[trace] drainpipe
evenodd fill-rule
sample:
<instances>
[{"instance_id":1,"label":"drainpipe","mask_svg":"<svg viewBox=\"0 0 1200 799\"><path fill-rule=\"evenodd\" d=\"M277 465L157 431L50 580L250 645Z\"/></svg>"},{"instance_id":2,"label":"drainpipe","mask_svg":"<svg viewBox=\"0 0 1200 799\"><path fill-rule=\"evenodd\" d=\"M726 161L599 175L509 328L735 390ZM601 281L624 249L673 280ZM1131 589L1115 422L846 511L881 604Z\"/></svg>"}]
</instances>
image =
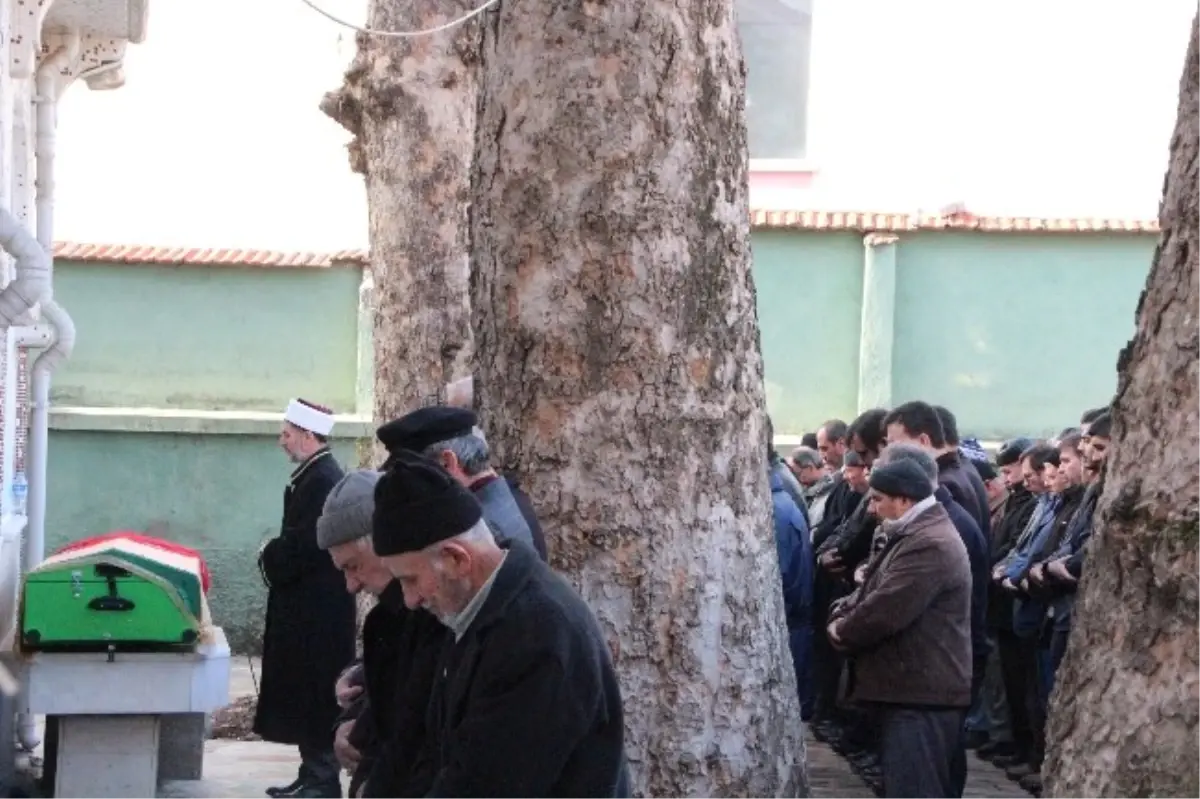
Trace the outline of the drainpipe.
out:
<instances>
[{"instance_id":1,"label":"drainpipe","mask_svg":"<svg viewBox=\"0 0 1200 799\"><path fill-rule=\"evenodd\" d=\"M0 294L0 324L5 327L8 362L5 398L5 432L10 445L5 448L5 465L9 466L17 428L15 393L17 378L17 355L19 351L14 334L23 329L14 324L40 301L44 311L47 303L52 304L50 287L51 275L51 257L7 209L0 208L0 245L14 257L16 276ZM22 711L18 716L17 737L24 751L32 752L39 743L35 717ZM28 569L31 541L31 535L27 534L24 541L23 564ZM28 500L32 498L34 485L41 484L41 480L31 480ZM47 336L45 343L50 346L54 336ZM11 478L11 472L6 471L5 478ZM30 444L34 440L31 427ZM27 516L26 531L30 527ZM73 328L68 333L73 336Z\"/></svg>"},{"instance_id":2,"label":"drainpipe","mask_svg":"<svg viewBox=\"0 0 1200 799\"><path fill-rule=\"evenodd\" d=\"M0 247L14 259L14 278L0 296L0 329L3 333L5 348L5 371L3 385L14 388L18 381L18 358L21 348L42 348L50 346L54 340L53 331L45 325L22 326L19 321L44 295L49 282L49 257L16 217L8 209L0 207ZM7 490L15 474L15 446L4 448L1 468L3 495L0 499L0 510L6 515L11 513L11 493ZM4 393L3 441L14 441L17 433L17 391L7 389Z\"/></svg>"},{"instance_id":3,"label":"drainpipe","mask_svg":"<svg viewBox=\"0 0 1200 799\"><path fill-rule=\"evenodd\" d=\"M12 326L19 325L29 312L50 290L51 259L15 216L7 208L0 208L0 246L13 257L15 263L14 278L0 293L0 327L7 329Z\"/></svg>"},{"instance_id":4,"label":"drainpipe","mask_svg":"<svg viewBox=\"0 0 1200 799\"><path fill-rule=\"evenodd\" d=\"M51 377L58 365L70 355L75 342L75 326L70 316L53 300L53 226L55 135L59 74L77 58L80 42L78 33L72 33L64 45L39 66L35 79L35 95L36 229L38 242L47 255L47 288L41 303L42 318L56 331L55 342L37 357L31 368L31 409L27 455L28 493L28 524L25 547L25 569L32 569L44 559L44 553L49 395Z\"/></svg>"},{"instance_id":5,"label":"drainpipe","mask_svg":"<svg viewBox=\"0 0 1200 799\"><path fill-rule=\"evenodd\" d=\"M35 79L35 97L36 224L37 240L46 258L46 287L40 302L42 319L54 329L56 339L33 361L30 380L31 406L26 461L28 480L28 520L23 552L25 571L35 568L44 558L50 385L53 370L72 353L76 333L73 320L53 298L53 229L55 128L60 72L78 57L80 41L78 33L73 31L64 45L39 66ZM18 738L23 748L31 752L39 742L34 715L21 712L18 722Z\"/></svg>"}]
</instances>

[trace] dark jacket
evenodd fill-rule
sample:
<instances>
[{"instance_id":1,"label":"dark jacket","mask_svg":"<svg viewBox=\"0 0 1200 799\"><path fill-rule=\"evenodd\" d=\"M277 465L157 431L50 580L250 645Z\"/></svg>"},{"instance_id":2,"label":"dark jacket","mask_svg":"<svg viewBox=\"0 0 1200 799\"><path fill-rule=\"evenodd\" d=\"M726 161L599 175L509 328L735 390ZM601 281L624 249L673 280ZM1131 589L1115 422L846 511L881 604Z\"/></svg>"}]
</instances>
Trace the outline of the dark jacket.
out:
<instances>
[{"instance_id":1,"label":"dark jacket","mask_svg":"<svg viewBox=\"0 0 1200 799\"><path fill-rule=\"evenodd\" d=\"M830 491L824 507L824 511L821 520L814 528L812 538L814 547L820 548L823 543L835 535L840 527L854 512L858 508L863 495L856 492L846 480L838 476L834 486Z\"/></svg>"},{"instance_id":2,"label":"dark jacket","mask_svg":"<svg viewBox=\"0 0 1200 799\"><path fill-rule=\"evenodd\" d=\"M870 556L872 540L878 524L878 519L869 512L869 503L861 500L851 512L821 544L818 548L818 555L829 551L836 552L847 572L852 573L855 568ZM861 495L856 493L853 495L861 499Z\"/></svg>"},{"instance_id":3,"label":"dark jacket","mask_svg":"<svg viewBox=\"0 0 1200 799\"><path fill-rule=\"evenodd\" d=\"M1081 485L1066 490L1056 497L1052 515L1041 525L1039 531L1028 543L1029 555L1021 572L1011 581L1015 584L1027 579L1034 565L1045 560L1052 555L1064 535L1068 525L1082 502L1085 490ZM1018 594L1014 600L1013 629L1018 636L1027 637L1039 635L1044 631L1051 597L1048 589L1029 582L1029 589Z\"/></svg>"},{"instance_id":4,"label":"dark jacket","mask_svg":"<svg viewBox=\"0 0 1200 799\"><path fill-rule=\"evenodd\" d=\"M547 556L545 539L529 499L513 480L495 475L489 475L471 484L470 489L482 507L485 520L492 531L497 541L520 540L532 545L544 562Z\"/></svg>"},{"instance_id":5,"label":"dark jacket","mask_svg":"<svg viewBox=\"0 0 1200 799\"><path fill-rule=\"evenodd\" d=\"M520 486L516 479L510 475L505 478L518 507L528 526L533 540L533 546L543 561L548 560L548 552L545 537L531 500L528 495Z\"/></svg>"},{"instance_id":6,"label":"dark jacket","mask_svg":"<svg viewBox=\"0 0 1200 799\"><path fill-rule=\"evenodd\" d=\"M1067 570L1077 580L1081 579L1083 566L1085 560L1087 545L1093 533L1098 502L1104 490L1104 482L1103 478L1089 487L1081 506L1081 510L1086 508L1086 515L1079 517L1077 524L1069 533L1070 543L1070 552L1066 565Z\"/></svg>"},{"instance_id":7,"label":"dark jacket","mask_svg":"<svg viewBox=\"0 0 1200 799\"><path fill-rule=\"evenodd\" d=\"M780 568L786 616L789 629L809 625L812 620L814 561L807 525L780 476L773 469L769 476L773 508L773 519L777 552Z\"/></svg>"},{"instance_id":8,"label":"dark jacket","mask_svg":"<svg viewBox=\"0 0 1200 799\"><path fill-rule=\"evenodd\" d=\"M1066 538L1070 524L1074 518L1086 495L1086 488L1082 486L1074 486L1062 492L1062 502L1055 514L1054 520L1050 527L1046 536L1042 541L1037 542L1031 554L1030 563L1022 576L1025 577L1035 564L1043 562L1051 558Z\"/></svg>"},{"instance_id":9,"label":"dark jacket","mask_svg":"<svg viewBox=\"0 0 1200 799\"><path fill-rule=\"evenodd\" d=\"M327 553L317 547L316 524L328 494L344 473L328 449L322 449L295 469L284 494L284 511L280 535L267 543L259 555L259 569L269 590L262 650L262 678L253 731L269 742L327 747L332 744L334 722L339 712L334 693L335 680L355 652L355 599L346 591L344 579Z\"/></svg>"},{"instance_id":10,"label":"dark jacket","mask_svg":"<svg viewBox=\"0 0 1200 799\"><path fill-rule=\"evenodd\" d=\"M934 496L946 511L961 539L967 552L971 571L971 636L973 661L985 658L990 651L987 630L987 604L990 581L990 564L987 545L983 535L972 517L954 500L944 486L939 486Z\"/></svg>"},{"instance_id":11,"label":"dark jacket","mask_svg":"<svg viewBox=\"0 0 1200 799\"><path fill-rule=\"evenodd\" d=\"M444 642L450 634L448 628L425 610L408 610L404 603L402 587L394 580L385 590L366 618L363 628L363 660L366 701L353 729L350 741L364 756L355 775L355 782L366 780L366 797L422 796L428 790L432 775L416 769L426 738L427 708Z\"/></svg>"},{"instance_id":12,"label":"dark jacket","mask_svg":"<svg viewBox=\"0 0 1200 799\"><path fill-rule=\"evenodd\" d=\"M1022 533L1028 524L1037 504L1038 496L1030 492L1022 485L1010 490L1009 495L1005 502L1005 510L998 527L991 535L991 560L993 567L1005 559L1016 545Z\"/></svg>"},{"instance_id":13,"label":"dark jacket","mask_svg":"<svg viewBox=\"0 0 1200 799\"><path fill-rule=\"evenodd\" d=\"M457 642L448 636L430 704L428 720L432 786L427 795L443 797L629 797L631 788L624 750L624 719L620 690L604 635L591 611L576 592L537 557L533 549L517 540L503 544L508 554L477 616Z\"/></svg>"},{"instance_id":14,"label":"dark jacket","mask_svg":"<svg viewBox=\"0 0 1200 799\"><path fill-rule=\"evenodd\" d=\"M1088 486L1074 516L1069 523L1065 536L1053 558L1066 558L1065 568L1078 581L1081 577L1086 545L1092 533L1096 508L1103 489L1102 483L1098 482ZM1052 595L1052 615L1055 631L1065 631L1070 630L1078 583L1051 580L1048 589Z\"/></svg>"},{"instance_id":15,"label":"dark jacket","mask_svg":"<svg viewBox=\"0 0 1200 799\"><path fill-rule=\"evenodd\" d=\"M939 483L947 489L954 500L966 510L976 522L985 538L990 538L990 506L986 490L981 478L973 465L963 460L955 450L938 456L936 460L939 471Z\"/></svg>"},{"instance_id":16,"label":"dark jacket","mask_svg":"<svg viewBox=\"0 0 1200 799\"><path fill-rule=\"evenodd\" d=\"M1007 557L1015 545L1022 532L1028 524L1037 504L1037 497L1021 486L1011 490L1007 500L1005 513L998 528L992 536L991 564L993 567ZM1013 596L994 582L989 582L987 617L989 627L1011 631L1013 620Z\"/></svg>"},{"instance_id":17,"label":"dark jacket","mask_svg":"<svg viewBox=\"0 0 1200 799\"><path fill-rule=\"evenodd\" d=\"M898 529L889 532L884 548L868 567L861 587L831 614L838 622L839 639L852 658L849 698L859 701L922 706L967 707L970 703L972 669L971 648L971 572L967 552L945 509L936 501Z\"/></svg>"}]
</instances>

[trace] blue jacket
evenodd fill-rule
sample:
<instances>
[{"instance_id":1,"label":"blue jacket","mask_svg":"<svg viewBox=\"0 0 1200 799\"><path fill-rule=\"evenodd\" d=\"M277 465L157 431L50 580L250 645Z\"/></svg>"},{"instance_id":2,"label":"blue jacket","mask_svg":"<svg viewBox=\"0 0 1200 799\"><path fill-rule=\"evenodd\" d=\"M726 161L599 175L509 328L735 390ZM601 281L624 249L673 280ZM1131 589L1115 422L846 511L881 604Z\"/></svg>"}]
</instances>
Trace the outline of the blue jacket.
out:
<instances>
[{"instance_id":1,"label":"blue jacket","mask_svg":"<svg viewBox=\"0 0 1200 799\"><path fill-rule=\"evenodd\" d=\"M811 623L812 614L814 570L815 566L808 528L803 515L790 495L779 475L773 472L769 476L773 508L773 520L786 614L790 629Z\"/></svg>"},{"instance_id":2,"label":"blue jacket","mask_svg":"<svg viewBox=\"0 0 1200 799\"><path fill-rule=\"evenodd\" d=\"M969 558L972 581L971 604L972 659L984 658L990 651L987 634L987 601L990 579L990 564L988 544L978 524L967 510L955 500L945 486L940 484L934 496L945 510L963 542Z\"/></svg>"},{"instance_id":3,"label":"blue jacket","mask_svg":"<svg viewBox=\"0 0 1200 799\"><path fill-rule=\"evenodd\" d=\"M1061 496L1044 493L1039 499L1030 523L1032 530L1031 534L1024 536L1012 553L1006 567L1005 575L1015 586L1023 578L1032 564L1031 559L1042 547L1043 543L1053 529L1054 518L1061 504Z\"/></svg>"}]
</instances>

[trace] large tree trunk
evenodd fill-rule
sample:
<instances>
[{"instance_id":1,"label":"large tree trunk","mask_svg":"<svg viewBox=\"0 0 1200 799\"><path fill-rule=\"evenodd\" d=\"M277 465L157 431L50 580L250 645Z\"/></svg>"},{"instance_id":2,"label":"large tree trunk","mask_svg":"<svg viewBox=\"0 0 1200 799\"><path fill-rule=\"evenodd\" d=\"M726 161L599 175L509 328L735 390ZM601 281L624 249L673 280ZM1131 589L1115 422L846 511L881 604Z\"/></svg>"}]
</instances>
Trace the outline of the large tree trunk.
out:
<instances>
[{"instance_id":1,"label":"large tree trunk","mask_svg":"<svg viewBox=\"0 0 1200 799\"><path fill-rule=\"evenodd\" d=\"M1200 243L1197 188L1198 130L1197 27L1194 21L1180 92L1180 103L1160 213L1162 236L1137 312L1137 333L1120 357L1112 453L1067 655L1058 676L1049 724L1049 752L1044 771L1050 796L1196 796L1200 781L1197 732L1200 660L1198 638L1197 538L1200 533L1200 480L1198 391Z\"/></svg>"},{"instance_id":2,"label":"large tree trunk","mask_svg":"<svg viewBox=\"0 0 1200 799\"><path fill-rule=\"evenodd\" d=\"M480 24L475 19L446 32L412 39L358 35L359 50L341 89L326 96L321 109L357 136L350 149L352 167L365 175L368 200L374 311L375 418L381 422L438 399L446 383L469 375L472 351L468 283L467 208L477 92L476 67ZM451 20L479 5L477 0L371 0L367 27L388 31L425 29Z\"/></svg>"},{"instance_id":3,"label":"large tree trunk","mask_svg":"<svg viewBox=\"0 0 1200 799\"><path fill-rule=\"evenodd\" d=\"M324 96L320 109L356 136L349 146L351 169L364 175L367 190L373 312L374 417L379 423L438 400L446 383L469 376L472 351L469 302L467 214L477 92L476 67L480 25L474 20L444 33L416 38L358 35L358 54L346 74L343 87ZM425 29L448 21L475 7L477 0L370 0L367 28L390 31ZM360 466L381 461L381 447L376 443L359 447ZM375 600L364 592L357 603L360 626Z\"/></svg>"},{"instance_id":4,"label":"large tree trunk","mask_svg":"<svg viewBox=\"0 0 1200 799\"><path fill-rule=\"evenodd\" d=\"M768 494L762 364L750 267L744 77L732 0L542 0L503 3L485 19L472 208L472 290L477 358L476 392L498 461L524 478L550 536L553 564L573 580L606 629L625 693L628 752L640 796L794 796L806 790L799 708L786 640Z\"/></svg>"}]
</instances>

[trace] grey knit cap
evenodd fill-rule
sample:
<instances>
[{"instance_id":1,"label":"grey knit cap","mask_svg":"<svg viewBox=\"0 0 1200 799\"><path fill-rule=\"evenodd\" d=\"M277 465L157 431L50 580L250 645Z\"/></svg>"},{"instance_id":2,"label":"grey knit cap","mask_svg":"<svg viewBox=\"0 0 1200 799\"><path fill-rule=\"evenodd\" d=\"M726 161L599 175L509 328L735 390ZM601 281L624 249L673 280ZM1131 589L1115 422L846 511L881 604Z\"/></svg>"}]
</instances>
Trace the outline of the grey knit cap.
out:
<instances>
[{"instance_id":1,"label":"grey knit cap","mask_svg":"<svg viewBox=\"0 0 1200 799\"><path fill-rule=\"evenodd\" d=\"M350 472L333 488L327 498L316 526L318 547L323 550L370 536L372 532L372 520L374 508L374 491L381 474L377 471L364 469Z\"/></svg>"}]
</instances>

